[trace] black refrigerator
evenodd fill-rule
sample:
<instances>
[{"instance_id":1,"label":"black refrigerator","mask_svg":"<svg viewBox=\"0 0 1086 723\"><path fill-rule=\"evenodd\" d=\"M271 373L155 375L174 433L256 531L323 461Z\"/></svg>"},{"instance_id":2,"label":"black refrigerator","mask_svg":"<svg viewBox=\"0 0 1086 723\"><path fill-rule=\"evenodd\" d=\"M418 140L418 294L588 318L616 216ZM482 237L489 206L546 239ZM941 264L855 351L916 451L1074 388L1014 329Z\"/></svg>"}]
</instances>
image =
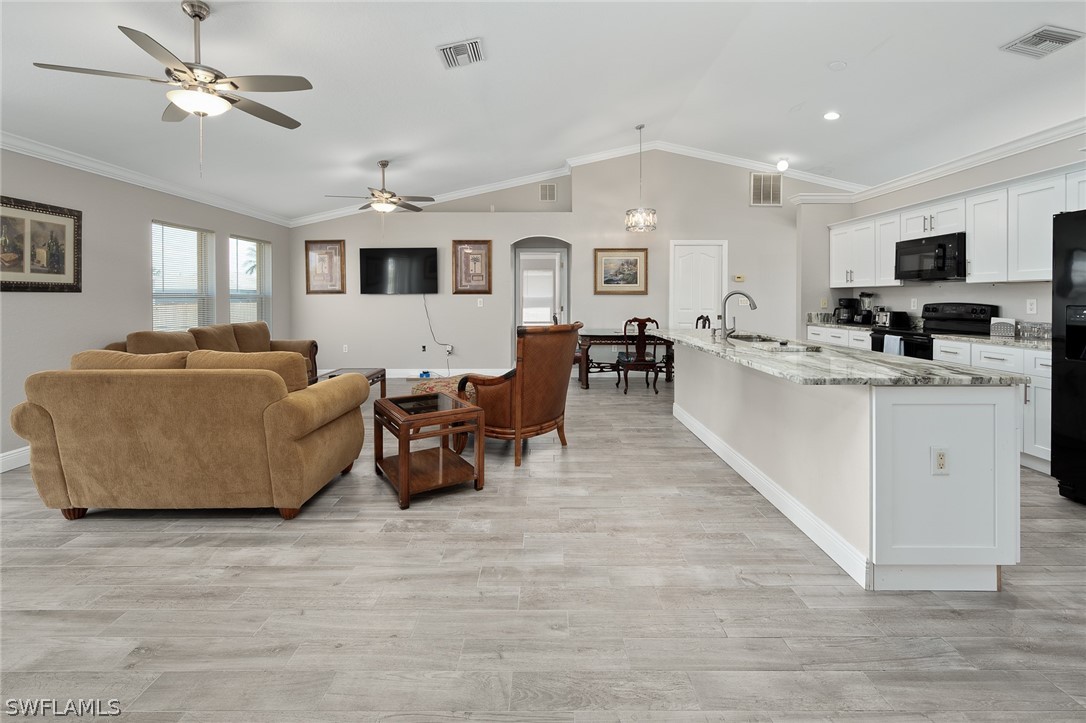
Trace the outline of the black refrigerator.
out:
<instances>
[{"instance_id":1,"label":"black refrigerator","mask_svg":"<svg viewBox=\"0 0 1086 723\"><path fill-rule=\"evenodd\" d=\"M1059 494L1082 503L1086 503L1086 210L1055 214L1053 225L1053 256L1052 433L1052 474L1059 482Z\"/></svg>"}]
</instances>

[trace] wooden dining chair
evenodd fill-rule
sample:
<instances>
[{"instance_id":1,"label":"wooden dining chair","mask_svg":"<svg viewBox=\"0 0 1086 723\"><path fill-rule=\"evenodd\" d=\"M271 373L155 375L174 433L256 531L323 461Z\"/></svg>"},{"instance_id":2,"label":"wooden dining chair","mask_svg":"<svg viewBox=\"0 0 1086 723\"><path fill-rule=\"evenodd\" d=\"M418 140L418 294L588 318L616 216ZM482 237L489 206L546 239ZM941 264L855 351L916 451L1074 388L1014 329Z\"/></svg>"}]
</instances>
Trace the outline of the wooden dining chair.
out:
<instances>
[{"instance_id":1,"label":"wooden dining chair","mask_svg":"<svg viewBox=\"0 0 1086 723\"><path fill-rule=\"evenodd\" d=\"M695 329L709 329L711 326L711 318L707 315L701 315L696 318L695 324Z\"/></svg>"},{"instance_id":2,"label":"wooden dining chair","mask_svg":"<svg viewBox=\"0 0 1086 723\"><path fill-rule=\"evenodd\" d=\"M619 377L616 383L616 389L620 382L625 381L624 394L628 394L628 376L630 371L646 371L646 386L648 386L649 372L653 373L653 390L658 395L657 383L660 371L660 367L657 357L658 337L650 336L645 331L650 324L659 329L659 323L653 318L635 318L626 321L623 328L624 342L624 351L618 353L616 361L616 371Z\"/></svg>"}]
</instances>

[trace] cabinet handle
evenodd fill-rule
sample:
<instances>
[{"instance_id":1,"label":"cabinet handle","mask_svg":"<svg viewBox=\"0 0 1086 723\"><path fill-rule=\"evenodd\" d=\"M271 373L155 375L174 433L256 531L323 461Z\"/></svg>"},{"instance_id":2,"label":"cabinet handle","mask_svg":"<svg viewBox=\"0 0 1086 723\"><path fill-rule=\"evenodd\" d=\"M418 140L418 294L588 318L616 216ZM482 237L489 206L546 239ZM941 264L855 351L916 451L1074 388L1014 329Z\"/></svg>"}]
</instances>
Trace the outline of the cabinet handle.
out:
<instances>
[{"instance_id":1,"label":"cabinet handle","mask_svg":"<svg viewBox=\"0 0 1086 723\"><path fill-rule=\"evenodd\" d=\"M935 218L933 214L930 217L930 222L929 226L931 231L935 231Z\"/></svg>"},{"instance_id":2,"label":"cabinet handle","mask_svg":"<svg viewBox=\"0 0 1086 723\"><path fill-rule=\"evenodd\" d=\"M1007 362L1008 361L1007 357L997 356L983 353L979 356L983 359Z\"/></svg>"},{"instance_id":3,"label":"cabinet handle","mask_svg":"<svg viewBox=\"0 0 1086 723\"><path fill-rule=\"evenodd\" d=\"M1027 405L1030 403L1029 396L1029 385L1023 385L1024 391L1024 404Z\"/></svg>"},{"instance_id":4,"label":"cabinet handle","mask_svg":"<svg viewBox=\"0 0 1086 723\"><path fill-rule=\"evenodd\" d=\"M928 231L928 216L924 214L923 219L923 231L926 232Z\"/></svg>"},{"instance_id":5,"label":"cabinet handle","mask_svg":"<svg viewBox=\"0 0 1086 723\"><path fill-rule=\"evenodd\" d=\"M954 350L946 349L941 351L946 354L955 355L959 355L959 352Z\"/></svg>"},{"instance_id":6,"label":"cabinet handle","mask_svg":"<svg viewBox=\"0 0 1086 723\"><path fill-rule=\"evenodd\" d=\"M1049 362L1039 361L1037 365L1043 368L1051 368L1052 364Z\"/></svg>"}]
</instances>

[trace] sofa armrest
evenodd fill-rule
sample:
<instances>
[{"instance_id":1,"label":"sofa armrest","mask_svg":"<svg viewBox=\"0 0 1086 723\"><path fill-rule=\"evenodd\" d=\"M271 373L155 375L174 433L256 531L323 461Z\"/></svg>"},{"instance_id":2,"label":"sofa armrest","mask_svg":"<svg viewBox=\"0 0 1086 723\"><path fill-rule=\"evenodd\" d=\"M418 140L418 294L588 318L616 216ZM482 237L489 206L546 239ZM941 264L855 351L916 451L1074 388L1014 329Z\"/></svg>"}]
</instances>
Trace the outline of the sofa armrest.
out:
<instances>
[{"instance_id":1,"label":"sofa armrest","mask_svg":"<svg viewBox=\"0 0 1086 723\"><path fill-rule=\"evenodd\" d=\"M12 410L10 419L13 430L21 437L30 442L31 454L31 475L41 498L47 507L57 509L65 509L74 507L69 496L52 418L47 410L40 405L23 401Z\"/></svg>"},{"instance_id":2,"label":"sofa armrest","mask_svg":"<svg viewBox=\"0 0 1086 723\"><path fill-rule=\"evenodd\" d=\"M370 388L367 379L359 374L343 374L316 385L291 393L266 408L264 416L269 445L276 441L300 439L315 430L363 404L368 397Z\"/></svg>"},{"instance_id":3,"label":"sofa armrest","mask_svg":"<svg viewBox=\"0 0 1086 723\"><path fill-rule=\"evenodd\" d=\"M306 359L307 371L310 384L315 384L317 375L317 367L316 358L318 347L316 340L276 340L272 339L270 343L270 351L293 351L299 353Z\"/></svg>"}]
</instances>

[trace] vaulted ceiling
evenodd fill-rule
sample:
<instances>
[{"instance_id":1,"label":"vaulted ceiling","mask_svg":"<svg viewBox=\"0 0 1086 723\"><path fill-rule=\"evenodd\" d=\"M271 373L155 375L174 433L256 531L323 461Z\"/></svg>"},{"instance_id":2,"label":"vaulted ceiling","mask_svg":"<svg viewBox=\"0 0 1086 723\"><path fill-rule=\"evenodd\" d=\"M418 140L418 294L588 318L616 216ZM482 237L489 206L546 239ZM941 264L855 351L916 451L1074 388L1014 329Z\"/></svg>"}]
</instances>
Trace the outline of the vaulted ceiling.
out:
<instances>
[{"instance_id":1,"label":"vaulted ceiling","mask_svg":"<svg viewBox=\"0 0 1086 723\"><path fill-rule=\"evenodd\" d=\"M637 145L636 123L645 123L644 142L662 142L771 164L786 156L795 170L863 186L875 185L1083 117L1086 110L1086 39L1039 60L999 51L1000 46L1044 24L1086 31L1086 4L1081 2L643 3L393 3L211 2L212 14L202 27L202 61L231 75L294 74L309 77L315 88L303 92L242 94L297 118L302 127L288 131L236 110L204 121L204 169L199 165L199 123L162 123L165 85L43 70L31 66L36 61L161 77L162 67L116 29L120 24L143 31L187 62L192 56L192 23L176 2L108 3L20 3L2 3L2 100L0 122L5 147L118 168L197 197L210 197L278 219L293 219L349 206L324 194L362 194L380 182L377 160L389 158L388 187L403 194L438 196L562 168L568 159ZM447 70L436 49L439 44L481 37L486 62ZM829 109L842 113L835 123L822 119ZM832 61L844 61L845 70L829 69Z\"/></svg>"}]
</instances>

